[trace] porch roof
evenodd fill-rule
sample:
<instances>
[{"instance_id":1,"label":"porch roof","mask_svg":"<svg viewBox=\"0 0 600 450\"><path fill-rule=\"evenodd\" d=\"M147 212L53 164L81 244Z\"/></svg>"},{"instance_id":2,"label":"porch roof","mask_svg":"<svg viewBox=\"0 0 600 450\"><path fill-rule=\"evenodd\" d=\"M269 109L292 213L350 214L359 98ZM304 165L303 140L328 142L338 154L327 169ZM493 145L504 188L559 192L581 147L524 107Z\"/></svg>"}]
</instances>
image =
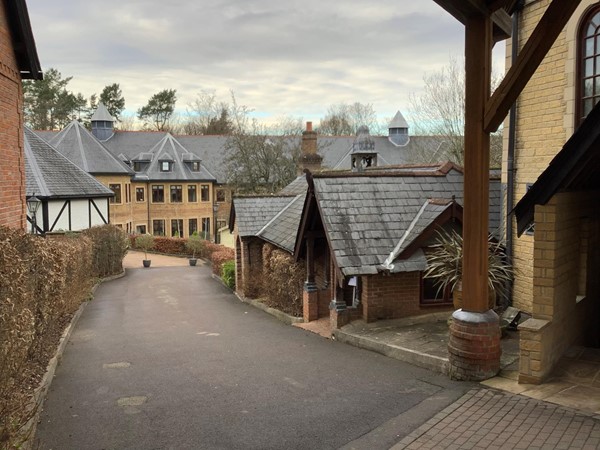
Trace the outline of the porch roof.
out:
<instances>
[{"instance_id":1,"label":"porch roof","mask_svg":"<svg viewBox=\"0 0 600 450\"><path fill-rule=\"evenodd\" d=\"M337 266L344 275L373 274L383 270L393 272L423 270L427 264L420 248L409 248L437 218L445 214L454 203L463 204L463 175L461 169L451 164L442 166L393 168L389 170L367 171L363 173L324 173L314 175L312 181L314 196L327 238ZM500 182L494 177L490 182L490 218L491 232L495 231L499 223L500 213ZM303 215L308 210L305 204ZM309 222L303 219L302 225ZM312 200L309 194L307 201Z\"/></svg>"},{"instance_id":2,"label":"porch roof","mask_svg":"<svg viewBox=\"0 0 600 450\"><path fill-rule=\"evenodd\" d=\"M267 223L257 234L257 236L291 253L293 253L301 217L303 207L306 193L298 195L292 199L290 203L286 206ZM306 182L304 182L305 187L304 189L306 192Z\"/></svg>"},{"instance_id":3,"label":"porch roof","mask_svg":"<svg viewBox=\"0 0 600 450\"><path fill-rule=\"evenodd\" d=\"M566 191L600 189L600 153L598 149L600 145L600 105L596 105L577 130L565 144L562 149L553 159L524 196L517 204L513 211L516 215L518 235L521 235L529 226L533 222L535 205L545 205L557 192Z\"/></svg>"},{"instance_id":4,"label":"porch roof","mask_svg":"<svg viewBox=\"0 0 600 450\"><path fill-rule=\"evenodd\" d=\"M252 197L238 197L233 199L230 220L230 229L232 229L237 222L239 237L256 236L266 224L270 221L296 197L284 196L254 196Z\"/></svg>"}]
</instances>

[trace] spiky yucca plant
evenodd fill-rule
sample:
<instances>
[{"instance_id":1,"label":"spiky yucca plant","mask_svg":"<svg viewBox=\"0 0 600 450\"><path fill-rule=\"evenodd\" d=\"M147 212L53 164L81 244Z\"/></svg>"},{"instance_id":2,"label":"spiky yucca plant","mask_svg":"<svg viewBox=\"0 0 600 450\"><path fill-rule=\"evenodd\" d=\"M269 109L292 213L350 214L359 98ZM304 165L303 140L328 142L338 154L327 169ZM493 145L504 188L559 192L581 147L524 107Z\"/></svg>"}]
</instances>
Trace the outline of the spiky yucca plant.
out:
<instances>
[{"instance_id":1,"label":"spiky yucca plant","mask_svg":"<svg viewBox=\"0 0 600 450\"><path fill-rule=\"evenodd\" d=\"M440 290L448 288L453 291L462 278L463 240L461 235L454 230L449 231L441 230L437 232L437 242L427 254L428 268L423 276L434 279ZM495 242L490 236L488 240L488 289L495 291L498 296L502 297L506 295L505 289L507 282L511 280L513 275L513 268L508 262L503 246L499 242Z\"/></svg>"}]
</instances>

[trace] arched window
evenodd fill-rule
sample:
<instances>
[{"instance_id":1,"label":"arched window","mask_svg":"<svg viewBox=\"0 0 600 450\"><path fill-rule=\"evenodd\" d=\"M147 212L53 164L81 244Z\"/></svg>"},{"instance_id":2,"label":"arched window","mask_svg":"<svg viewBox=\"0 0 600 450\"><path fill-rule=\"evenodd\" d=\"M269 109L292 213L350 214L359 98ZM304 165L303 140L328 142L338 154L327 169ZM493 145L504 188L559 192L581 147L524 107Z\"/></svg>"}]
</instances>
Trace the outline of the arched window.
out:
<instances>
[{"instance_id":1,"label":"arched window","mask_svg":"<svg viewBox=\"0 0 600 450\"><path fill-rule=\"evenodd\" d=\"M581 23L579 31L578 69L577 122L577 126L581 123L600 99L600 4L588 10Z\"/></svg>"}]
</instances>

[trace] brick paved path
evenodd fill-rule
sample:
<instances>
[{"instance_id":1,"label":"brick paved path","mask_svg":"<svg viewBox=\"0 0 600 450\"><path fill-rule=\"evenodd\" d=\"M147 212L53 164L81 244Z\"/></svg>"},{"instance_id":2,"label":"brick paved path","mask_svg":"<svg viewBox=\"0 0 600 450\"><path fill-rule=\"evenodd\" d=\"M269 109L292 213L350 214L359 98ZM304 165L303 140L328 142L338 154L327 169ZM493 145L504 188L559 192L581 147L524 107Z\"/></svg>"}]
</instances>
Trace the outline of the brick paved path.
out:
<instances>
[{"instance_id":1,"label":"brick paved path","mask_svg":"<svg viewBox=\"0 0 600 450\"><path fill-rule=\"evenodd\" d=\"M582 414L560 406L521 396L497 391L475 389L468 393L399 442L393 449L501 449L600 449L600 418Z\"/></svg>"}]
</instances>

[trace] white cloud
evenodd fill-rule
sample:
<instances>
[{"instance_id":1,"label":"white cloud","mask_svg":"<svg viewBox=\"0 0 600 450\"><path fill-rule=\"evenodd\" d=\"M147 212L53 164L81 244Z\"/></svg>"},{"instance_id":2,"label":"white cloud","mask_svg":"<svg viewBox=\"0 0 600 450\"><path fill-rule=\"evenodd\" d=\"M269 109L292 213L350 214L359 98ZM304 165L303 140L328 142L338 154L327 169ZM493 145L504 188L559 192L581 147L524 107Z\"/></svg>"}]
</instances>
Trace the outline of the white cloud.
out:
<instances>
[{"instance_id":1,"label":"white cloud","mask_svg":"<svg viewBox=\"0 0 600 450\"><path fill-rule=\"evenodd\" d=\"M88 96L114 81L120 83L128 110L132 112L144 104L151 95L165 88L177 88L181 111L201 89L213 89L225 99L234 90L240 103L272 116L291 114L314 120L321 116L330 104L342 101L372 103L381 117L392 116L396 109L406 109L409 93L421 90L423 75L447 64L451 55L460 55L463 50L463 27L432 1L348 0L344 2L252 0L248 1L218 0L212 2L180 0L105 0L99 3L74 0L28 0L28 6L40 58L43 68L56 67L65 76L74 76L69 88Z\"/></svg>"}]
</instances>

